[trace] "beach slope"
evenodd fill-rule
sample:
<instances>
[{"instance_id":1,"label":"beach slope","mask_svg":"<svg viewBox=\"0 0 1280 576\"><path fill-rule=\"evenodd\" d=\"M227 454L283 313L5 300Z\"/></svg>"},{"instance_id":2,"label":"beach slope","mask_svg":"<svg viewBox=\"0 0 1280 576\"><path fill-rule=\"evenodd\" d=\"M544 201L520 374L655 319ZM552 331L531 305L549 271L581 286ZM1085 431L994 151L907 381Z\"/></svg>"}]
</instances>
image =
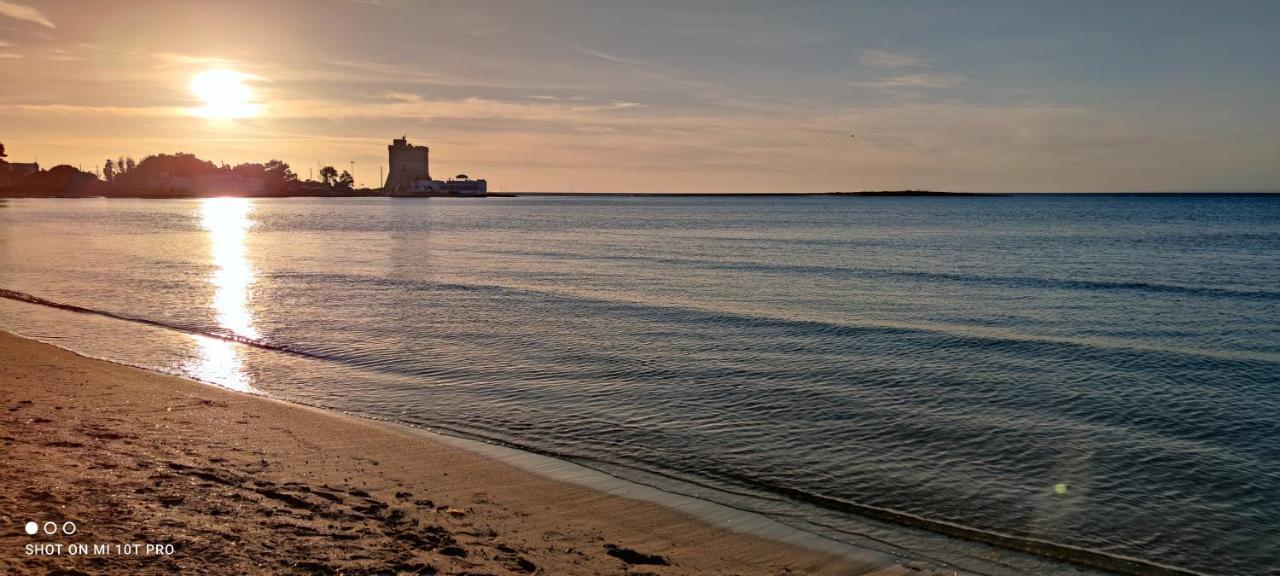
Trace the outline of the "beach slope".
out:
<instances>
[{"instance_id":1,"label":"beach slope","mask_svg":"<svg viewBox=\"0 0 1280 576\"><path fill-rule=\"evenodd\" d=\"M834 556L714 527L677 511L552 480L400 427L240 393L78 355L0 331L0 522L0 574L86 573L282 574L459 574L463 573L634 574L921 574L921 567L897 564L885 555ZM74 535L28 535L24 527L30 522L75 523ZM68 554L69 544L110 544L111 553ZM62 544L59 554L27 555L29 543ZM146 553L145 544L172 545L172 553ZM138 553L114 544L144 544Z\"/></svg>"}]
</instances>

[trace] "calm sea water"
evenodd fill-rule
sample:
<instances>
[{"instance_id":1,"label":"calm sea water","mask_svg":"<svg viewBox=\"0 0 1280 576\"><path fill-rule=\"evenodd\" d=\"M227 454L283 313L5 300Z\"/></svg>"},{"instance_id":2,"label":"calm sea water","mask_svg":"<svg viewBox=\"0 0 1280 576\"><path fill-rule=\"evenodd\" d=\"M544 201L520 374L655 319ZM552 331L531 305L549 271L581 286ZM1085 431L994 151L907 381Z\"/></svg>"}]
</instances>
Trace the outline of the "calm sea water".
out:
<instances>
[{"instance_id":1,"label":"calm sea water","mask_svg":"<svg viewBox=\"0 0 1280 576\"><path fill-rule=\"evenodd\" d=\"M472 200L416 199L9 200L0 206L0 288L150 323L125 322L0 299L0 326L84 352L287 399L502 441L758 511L832 537L885 549L906 545L968 569L991 573L1071 569L918 529L937 522L1216 574L1276 573L1280 564L1280 197L1202 196L1031 196L951 198L655 198L533 197ZM889 511L917 516L914 529L898 527ZM199 333L254 343L249 347Z\"/></svg>"}]
</instances>

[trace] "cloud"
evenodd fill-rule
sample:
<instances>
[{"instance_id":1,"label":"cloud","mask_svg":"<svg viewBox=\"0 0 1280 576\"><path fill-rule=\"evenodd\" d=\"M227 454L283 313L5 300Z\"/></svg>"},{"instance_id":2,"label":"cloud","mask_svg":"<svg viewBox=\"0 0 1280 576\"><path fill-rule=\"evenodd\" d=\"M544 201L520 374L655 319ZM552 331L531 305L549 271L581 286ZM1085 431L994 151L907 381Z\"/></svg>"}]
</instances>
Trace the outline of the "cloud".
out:
<instances>
[{"instance_id":1,"label":"cloud","mask_svg":"<svg viewBox=\"0 0 1280 576\"><path fill-rule=\"evenodd\" d=\"M565 42L561 42L565 45L581 53L600 59L616 63L642 67L657 67L653 63L638 59L617 55L602 51L588 48Z\"/></svg>"},{"instance_id":2,"label":"cloud","mask_svg":"<svg viewBox=\"0 0 1280 576\"><path fill-rule=\"evenodd\" d=\"M235 66L240 64L239 62L226 58L215 56L196 55L170 52L161 52L151 55L156 59L168 65L177 65L181 66L190 65L231 66Z\"/></svg>"},{"instance_id":3,"label":"cloud","mask_svg":"<svg viewBox=\"0 0 1280 576\"><path fill-rule=\"evenodd\" d=\"M281 67L275 74L274 79L282 81L317 82L344 82L368 84L375 83L406 84L477 88L528 88L529 86L499 78L476 75L471 76L428 70L421 66L401 65L365 60L338 60L328 63L323 67Z\"/></svg>"},{"instance_id":4,"label":"cloud","mask_svg":"<svg viewBox=\"0 0 1280 576\"><path fill-rule=\"evenodd\" d=\"M868 83L863 83L859 85L867 85L886 90L935 89L949 88L964 81L964 77L955 74L939 72L918 72L882 77Z\"/></svg>"},{"instance_id":5,"label":"cloud","mask_svg":"<svg viewBox=\"0 0 1280 576\"><path fill-rule=\"evenodd\" d=\"M0 15L20 20L32 22L50 28L56 28L56 25L45 15L35 8L26 5L4 0L0 0Z\"/></svg>"},{"instance_id":6,"label":"cloud","mask_svg":"<svg viewBox=\"0 0 1280 576\"><path fill-rule=\"evenodd\" d=\"M505 22L498 20L487 13L477 8L473 8L468 10L456 12L447 18L453 23L452 30L474 37L493 37L508 32L508 26Z\"/></svg>"},{"instance_id":7,"label":"cloud","mask_svg":"<svg viewBox=\"0 0 1280 576\"><path fill-rule=\"evenodd\" d=\"M73 61L86 60L85 56L75 54L69 51L61 49L53 49L44 54L43 57L49 60L68 62Z\"/></svg>"},{"instance_id":8,"label":"cloud","mask_svg":"<svg viewBox=\"0 0 1280 576\"><path fill-rule=\"evenodd\" d=\"M915 54L882 50L864 50L859 57L860 62L865 66L882 69L881 76L869 81L860 81L848 82L852 86L873 88L897 97L921 97L923 91L950 88L968 79L958 74L934 70L930 62Z\"/></svg>"},{"instance_id":9,"label":"cloud","mask_svg":"<svg viewBox=\"0 0 1280 576\"><path fill-rule=\"evenodd\" d=\"M910 100L924 98L928 92L948 89L968 81L966 77L956 74L944 72L911 72L881 76L869 81L852 81L847 84L854 87L874 89L894 98Z\"/></svg>"},{"instance_id":10,"label":"cloud","mask_svg":"<svg viewBox=\"0 0 1280 576\"><path fill-rule=\"evenodd\" d=\"M896 53L884 50L872 49L874 50L865 50L859 55L859 60L863 65L881 68L927 67L929 62L918 56L906 53Z\"/></svg>"},{"instance_id":11,"label":"cloud","mask_svg":"<svg viewBox=\"0 0 1280 576\"><path fill-rule=\"evenodd\" d=\"M632 101L616 100L601 102L574 102L532 100L523 102L472 97L457 99L428 99L413 93L392 91L385 94L383 100L353 106L351 102L336 100L296 100L279 102L271 114L276 118L329 119L346 119L493 120L497 119L572 124L582 122L603 122L619 119L610 113L645 108L644 104Z\"/></svg>"},{"instance_id":12,"label":"cloud","mask_svg":"<svg viewBox=\"0 0 1280 576\"><path fill-rule=\"evenodd\" d=\"M11 111L27 112L38 114L52 114L62 116L84 115L97 116L156 117L174 116L184 113L184 109L176 107L154 106L125 107L121 106L101 106L66 104L20 104L10 108Z\"/></svg>"},{"instance_id":13,"label":"cloud","mask_svg":"<svg viewBox=\"0 0 1280 576\"><path fill-rule=\"evenodd\" d=\"M761 110L761 104L741 92L707 80L704 76L688 73L680 69L641 59L585 47L564 41L559 42L571 50L591 57L618 65L632 75L648 82L650 88L658 87L684 93L690 96L718 106Z\"/></svg>"},{"instance_id":14,"label":"cloud","mask_svg":"<svg viewBox=\"0 0 1280 576\"><path fill-rule=\"evenodd\" d=\"M589 102L497 100L473 97L454 99L430 99L409 92L389 91L379 100L355 104L347 100L317 99L274 100L259 117L258 121L279 122L322 120L333 121L358 120L474 122L477 126L495 122L509 129L508 123L515 122L528 126L559 127L565 129L583 125L606 126L613 124L632 124L645 122L635 114L648 107L642 103L624 100L610 100ZM167 105L123 106L64 103L24 103L0 108L0 116L21 116L37 118L92 118L105 121L110 118L176 118L200 114L200 108Z\"/></svg>"}]
</instances>

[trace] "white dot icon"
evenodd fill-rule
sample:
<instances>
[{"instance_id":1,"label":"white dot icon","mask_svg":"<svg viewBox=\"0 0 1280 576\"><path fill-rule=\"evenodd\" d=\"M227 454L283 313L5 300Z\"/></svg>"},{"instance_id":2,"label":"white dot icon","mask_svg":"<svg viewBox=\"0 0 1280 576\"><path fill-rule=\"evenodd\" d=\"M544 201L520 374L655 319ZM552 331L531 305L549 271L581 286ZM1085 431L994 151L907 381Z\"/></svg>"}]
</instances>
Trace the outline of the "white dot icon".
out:
<instances>
[{"instance_id":1,"label":"white dot icon","mask_svg":"<svg viewBox=\"0 0 1280 576\"><path fill-rule=\"evenodd\" d=\"M28 521L25 526L25 530L28 535L34 535L38 532L39 527L37 523L33 521Z\"/></svg>"}]
</instances>

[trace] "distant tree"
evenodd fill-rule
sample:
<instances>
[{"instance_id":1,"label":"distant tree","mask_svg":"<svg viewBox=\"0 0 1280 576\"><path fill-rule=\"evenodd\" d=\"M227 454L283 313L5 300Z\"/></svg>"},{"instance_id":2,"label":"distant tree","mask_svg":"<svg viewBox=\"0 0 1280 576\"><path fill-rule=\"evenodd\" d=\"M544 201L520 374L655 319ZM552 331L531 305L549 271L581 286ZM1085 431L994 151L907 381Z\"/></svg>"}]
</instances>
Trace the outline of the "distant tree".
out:
<instances>
[{"instance_id":1,"label":"distant tree","mask_svg":"<svg viewBox=\"0 0 1280 576\"><path fill-rule=\"evenodd\" d=\"M83 172L71 165L59 165L47 170L42 170L25 178L24 185L34 190L51 193L64 194L91 193L99 182L96 176L90 173Z\"/></svg>"},{"instance_id":2,"label":"distant tree","mask_svg":"<svg viewBox=\"0 0 1280 576\"><path fill-rule=\"evenodd\" d=\"M351 190L354 186L354 178L348 171L343 170L337 180L337 187L343 190Z\"/></svg>"},{"instance_id":3,"label":"distant tree","mask_svg":"<svg viewBox=\"0 0 1280 576\"><path fill-rule=\"evenodd\" d=\"M330 186L334 185L338 178L338 172L333 166L326 166L320 169L320 175L323 183Z\"/></svg>"},{"instance_id":4,"label":"distant tree","mask_svg":"<svg viewBox=\"0 0 1280 576\"><path fill-rule=\"evenodd\" d=\"M273 160L265 164L255 163L245 163L237 165L228 170L234 175L243 178L261 180L266 189L274 193L286 192L292 182L296 181L296 177L285 162Z\"/></svg>"},{"instance_id":5,"label":"distant tree","mask_svg":"<svg viewBox=\"0 0 1280 576\"><path fill-rule=\"evenodd\" d=\"M123 154L117 158L115 166L118 175L122 175L126 174L128 170L126 168L125 160Z\"/></svg>"},{"instance_id":6,"label":"distant tree","mask_svg":"<svg viewBox=\"0 0 1280 576\"><path fill-rule=\"evenodd\" d=\"M107 159L104 164L103 169L103 175L105 180L109 182L113 181L116 175L115 166L114 162L110 159Z\"/></svg>"},{"instance_id":7,"label":"distant tree","mask_svg":"<svg viewBox=\"0 0 1280 576\"><path fill-rule=\"evenodd\" d=\"M0 158L2 158L6 157L5 149L3 143L0 143Z\"/></svg>"},{"instance_id":8,"label":"distant tree","mask_svg":"<svg viewBox=\"0 0 1280 576\"><path fill-rule=\"evenodd\" d=\"M202 160L190 153L177 153L175 154L161 154L148 156L135 163L130 159L123 161L124 170L121 170L121 160L117 160L116 167L116 180L137 185L145 185L148 179L164 177L184 177L188 178L215 173L217 169L211 162Z\"/></svg>"},{"instance_id":9,"label":"distant tree","mask_svg":"<svg viewBox=\"0 0 1280 576\"><path fill-rule=\"evenodd\" d=\"M230 169L232 174L245 178L253 178L266 180L267 174L265 165L258 163L243 163L235 166Z\"/></svg>"},{"instance_id":10,"label":"distant tree","mask_svg":"<svg viewBox=\"0 0 1280 576\"><path fill-rule=\"evenodd\" d=\"M264 165L264 169L268 178L281 182L293 182L298 180L297 175L293 172L288 164L279 160L272 159Z\"/></svg>"}]
</instances>

